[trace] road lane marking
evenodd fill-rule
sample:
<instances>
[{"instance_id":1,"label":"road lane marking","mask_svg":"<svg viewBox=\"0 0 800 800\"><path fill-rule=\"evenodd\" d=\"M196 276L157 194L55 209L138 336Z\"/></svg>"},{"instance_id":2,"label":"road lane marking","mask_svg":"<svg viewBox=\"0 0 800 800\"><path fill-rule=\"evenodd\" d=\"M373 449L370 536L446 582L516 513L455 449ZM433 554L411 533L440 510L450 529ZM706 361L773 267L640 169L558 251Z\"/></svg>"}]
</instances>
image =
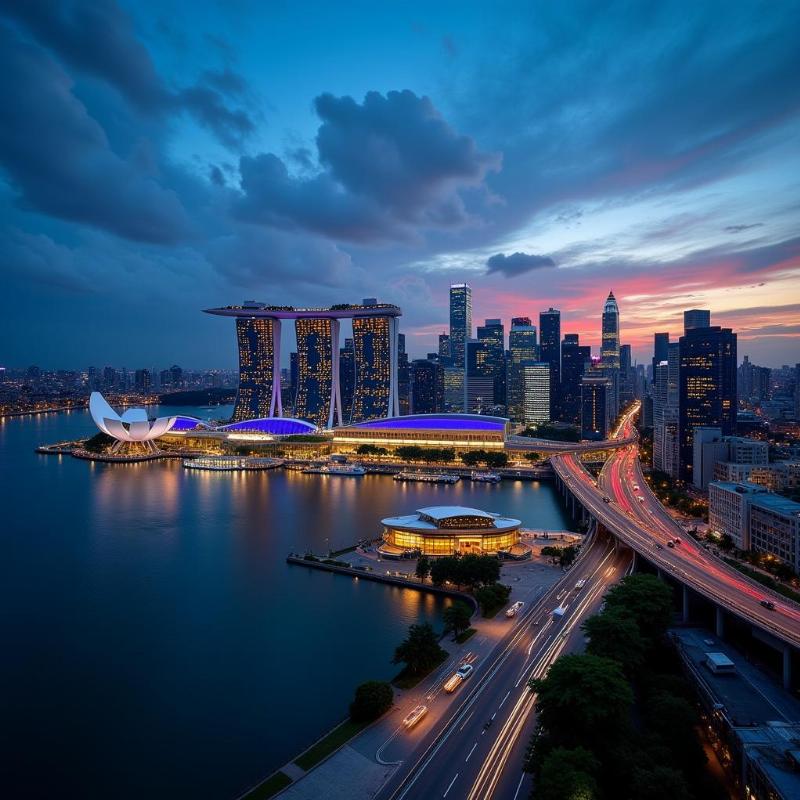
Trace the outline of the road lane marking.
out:
<instances>
[{"instance_id":1,"label":"road lane marking","mask_svg":"<svg viewBox=\"0 0 800 800\"><path fill-rule=\"evenodd\" d=\"M443 797L446 797L455 782L459 775L459 773L456 773L455 777L453 778L448 787L446 791L444 792Z\"/></svg>"},{"instance_id":2,"label":"road lane marking","mask_svg":"<svg viewBox=\"0 0 800 800\"><path fill-rule=\"evenodd\" d=\"M467 762L477 746L477 742L475 742L472 747L467 756L464 761Z\"/></svg>"},{"instance_id":3,"label":"road lane marking","mask_svg":"<svg viewBox=\"0 0 800 800\"><path fill-rule=\"evenodd\" d=\"M474 713L474 709L467 717L459 730L462 731L468 722L471 717L472 717Z\"/></svg>"},{"instance_id":4,"label":"road lane marking","mask_svg":"<svg viewBox=\"0 0 800 800\"><path fill-rule=\"evenodd\" d=\"M521 777L513 798L513 800L517 800L521 787L525 777L525 776L524 772Z\"/></svg>"},{"instance_id":5,"label":"road lane marking","mask_svg":"<svg viewBox=\"0 0 800 800\"><path fill-rule=\"evenodd\" d=\"M501 702L499 708L498 706L498 710L500 709L508 698L510 694L510 690L509 690Z\"/></svg>"}]
</instances>

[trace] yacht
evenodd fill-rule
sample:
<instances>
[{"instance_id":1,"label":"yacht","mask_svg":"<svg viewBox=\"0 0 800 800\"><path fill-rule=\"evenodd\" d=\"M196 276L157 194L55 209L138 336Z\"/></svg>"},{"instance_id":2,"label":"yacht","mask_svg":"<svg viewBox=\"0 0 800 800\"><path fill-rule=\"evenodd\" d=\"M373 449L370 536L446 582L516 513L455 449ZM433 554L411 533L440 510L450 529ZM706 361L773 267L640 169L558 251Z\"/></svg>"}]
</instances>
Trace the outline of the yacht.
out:
<instances>
[{"instance_id":1,"label":"yacht","mask_svg":"<svg viewBox=\"0 0 800 800\"><path fill-rule=\"evenodd\" d=\"M492 472L483 472L479 473L473 473L471 476L471 480L475 482L494 483L499 483L502 479L499 474Z\"/></svg>"},{"instance_id":2,"label":"yacht","mask_svg":"<svg viewBox=\"0 0 800 800\"><path fill-rule=\"evenodd\" d=\"M366 469L360 465L354 464L325 464L323 465L312 465L302 470L303 474L320 474L342 476L362 476L366 474Z\"/></svg>"},{"instance_id":3,"label":"yacht","mask_svg":"<svg viewBox=\"0 0 800 800\"><path fill-rule=\"evenodd\" d=\"M401 481L415 481L433 483L440 483L455 484L460 480L460 476L442 473L432 473L420 471L402 471L394 476L394 480Z\"/></svg>"}]
</instances>

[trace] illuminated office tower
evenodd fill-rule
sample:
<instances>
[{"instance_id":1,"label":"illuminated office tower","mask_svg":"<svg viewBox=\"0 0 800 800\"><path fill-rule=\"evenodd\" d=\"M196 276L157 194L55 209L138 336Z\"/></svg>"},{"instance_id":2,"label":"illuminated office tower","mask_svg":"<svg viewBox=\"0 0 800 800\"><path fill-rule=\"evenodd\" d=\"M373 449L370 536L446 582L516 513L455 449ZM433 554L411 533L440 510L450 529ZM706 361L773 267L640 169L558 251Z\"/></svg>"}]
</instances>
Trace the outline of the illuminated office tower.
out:
<instances>
[{"instance_id":1,"label":"illuminated office tower","mask_svg":"<svg viewBox=\"0 0 800 800\"><path fill-rule=\"evenodd\" d=\"M539 360L550 364L551 396L550 409L552 418L557 418L559 411L560 377L561 373L560 356L561 337L560 318L560 311L552 308L547 311L541 312L540 316L539 337L540 335Z\"/></svg>"},{"instance_id":2,"label":"illuminated office tower","mask_svg":"<svg viewBox=\"0 0 800 800\"><path fill-rule=\"evenodd\" d=\"M466 363L464 393L465 391L464 406L466 413L480 413L486 409L491 408L495 403L495 379L492 359L493 353L493 347L491 342L485 340L469 339L466 343Z\"/></svg>"},{"instance_id":3,"label":"illuminated office tower","mask_svg":"<svg viewBox=\"0 0 800 800\"><path fill-rule=\"evenodd\" d=\"M342 404L342 412L345 423L349 422L351 418L355 385L355 356L354 343L352 338L346 338L344 345L339 352L339 370L340 392Z\"/></svg>"},{"instance_id":4,"label":"illuminated office tower","mask_svg":"<svg viewBox=\"0 0 800 800\"><path fill-rule=\"evenodd\" d=\"M449 300L450 322L450 353L452 365L463 369L465 365L465 355L466 341L471 338L472 324L472 311L471 288L467 283L451 285Z\"/></svg>"},{"instance_id":5,"label":"illuminated office tower","mask_svg":"<svg viewBox=\"0 0 800 800\"><path fill-rule=\"evenodd\" d=\"M560 419L564 422L579 426L581 419L581 381L586 370L591 363L591 347L579 345L579 334L565 334L561 347L561 388Z\"/></svg>"},{"instance_id":6,"label":"illuminated office tower","mask_svg":"<svg viewBox=\"0 0 800 800\"><path fill-rule=\"evenodd\" d=\"M551 365L546 362L537 362L524 362L520 368L523 392L522 411L522 419L525 423L532 424L546 423L551 421Z\"/></svg>"},{"instance_id":7,"label":"illuminated office tower","mask_svg":"<svg viewBox=\"0 0 800 800\"><path fill-rule=\"evenodd\" d=\"M335 352L338 357L339 319L302 317L295 320L298 358L298 389L295 404L295 416L309 421L321 427L331 427L335 424L342 424L341 402L338 379L339 359L332 356Z\"/></svg>"},{"instance_id":8,"label":"illuminated office tower","mask_svg":"<svg viewBox=\"0 0 800 800\"><path fill-rule=\"evenodd\" d=\"M398 415L397 368L398 321L396 317L384 316L356 316L353 320L353 331L356 373L351 422L355 423L381 417Z\"/></svg>"},{"instance_id":9,"label":"illuminated office tower","mask_svg":"<svg viewBox=\"0 0 800 800\"><path fill-rule=\"evenodd\" d=\"M693 481L693 432L696 427L720 427L723 436L735 434L737 410L736 374L737 358L737 335L730 329L710 326L689 328L679 340L679 420L678 424L679 444L680 478L688 483Z\"/></svg>"},{"instance_id":10,"label":"illuminated office tower","mask_svg":"<svg viewBox=\"0 0 800 800\"><path fill-rule=\"evenodd\" d=\"M621 409L626 407L634 400L634 373L632 366L631 346L623 343L620 347L620 369L619 400Z\"/></svg>"},{"instance_id":11,"label":"illuminated office tower","mask_svg":"<svg viewBox=\"0 0 800 800\"><path fill-rule=\"evenodd\" d=\"M441 410L437 401L440 388L439 374L443 368L438 364L430 360L419 359L413 361L411 365L412 383L411 414L434 413Z\"/></svg>"},{"instance_id":12,"label":"illuminated office tower","mask_svg":"<svg viewBox=\"0 0 800 800\"><path fill-rule=\"evenodd\" d=\"M601 377L583 376L581 384L581 439L600 441L607 438L611 421L610 407L611 381L607 378Z\"/></svg>"},{"instance_id":13,"label":"illuminated office tower","mask_svg":"<svg viewBox=\"0 0 800 800\"><path fill-rule=\"evenodd\" d=\"M509 340L506 393L507 411L509 417L521 421L523 417L523 391L521 369L523 362L539 361L539 349L537 345L537 337L536 328L528 317L512 318Z\"/></svg>"},{"instance_id":14,"label":"illuminated office tower","mask_svg":"<svg viewBox=\"0 0 800 800\"><path fill-rule=\"evenodd\" d=\"M236 319L236 328L239 358L239 388L231 421L235 422L278 415L282 413L279 372L279 360L274 357L280 346L280 321L263 318L242 316Z\"/></svg>"},{"instance_id":15,"label":"illuminated office tower","mask_svg":"<svg viewBox=\"0 0 800 800\"><path fill-rule=\"evenodd\" d=\"M485 325L477 327L477 337L479 341L485 342L489 350L488 359L494 380L494 404L506 405L506 370L505 347L504 327L500 319L485 319Z\"/></svg>"},{"instance_id":16,"label":"illuminated office tower","mask_svg":"<svg viewBox=\"0 0 800 800\"><path fill-rule=\"evenodd\" d=\"M408 415L410 411L411 377L411 370L408 355L406 349L406 342L404 334L398 333L397 340L397 364L398 410L400 415Z\"/></svg>"},{"instance_id":17,"label":"illuminated office tower","mask_svg":"<svg viewBox=\"0 0 800 800\"><path fill-rule=\"evenodd\" d=\"M693 309L684 311L684 328L685 332L697 328L706 328L710 327L710 310L704 309Z\"/></svg>"},{"instance_id":18,"label":"illuminated office tower","mask_svg":"<svg viewBox=\"0 0 800 800\"><path fill-rule=\"evenodd\" d=\"M650 376L651 380L655 380L655 371L656 365L668 360L669 332L654 333L654 353L652 361L652 371Z\"/></svg>"},{"instance_id":19,"label":"illuminated office tower","mask_svg":"<svg viewBox=\"0 0 800 800\"><path fill-rule=\"evenodd\" d=\"M465 369L452 366L447 366L443 368L443 392L444 410L450 412L463 412L465 409Z\"/></svg>"},{"instance_id":20,"label":"illuminated office tower","mask_svg":"<svg viewBox=\"0 0 800 800\"><path fill-rule=\"evenodd\" d=\"M620 368L620 344L619 321L619 311L617 303L612 290L606 300L602 316L602 329L601 358L604 365L616 369Z\"/></svg>"},{"instance_id":21,"label":"illuminated office tower","mask_svg":"<svg viewBox=\"0 0 800 800\"><path fill-rule=\"evenodd\" d=\"M441 333L438 338L438 352L440 364L444 366L450 365L451 361L451 355L450 338L449 334Z\"/></svg>"}]
</instances>

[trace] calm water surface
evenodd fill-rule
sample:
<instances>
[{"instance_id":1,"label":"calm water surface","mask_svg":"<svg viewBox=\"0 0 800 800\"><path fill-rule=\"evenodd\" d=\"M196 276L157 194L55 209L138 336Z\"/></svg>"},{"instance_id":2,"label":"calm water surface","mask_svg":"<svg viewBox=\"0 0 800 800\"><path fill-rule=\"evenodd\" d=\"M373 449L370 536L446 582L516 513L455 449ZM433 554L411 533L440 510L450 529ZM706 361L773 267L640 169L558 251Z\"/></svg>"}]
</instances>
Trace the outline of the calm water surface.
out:
<instances>
[{"instance_id":1,"label":"calm water surface","mask_svg":"<svg viewBox=\"0 0 800 800\"><path fill-rule=\"evenodd\" d=\"M342 478L286 472L223 474L184 470L178 461L109 466L32 453L34 445L92 434L95 429L86 411L9 420L0 425L0 485L3 491L0 570L0 797L231 798L291 757L344 716L355 685L367 679L392 677L391 655L410 623L427 619L438 625L445 601L410 591L287 566L287 551L345 546L379 530L379 518L433 504L467 504L520 517L526 526L561 529L566 521L551 486L526 483L435 485L397 483L386 477ZM225 407L205 414L225 415Z\"/></svg>"}]
</instances>

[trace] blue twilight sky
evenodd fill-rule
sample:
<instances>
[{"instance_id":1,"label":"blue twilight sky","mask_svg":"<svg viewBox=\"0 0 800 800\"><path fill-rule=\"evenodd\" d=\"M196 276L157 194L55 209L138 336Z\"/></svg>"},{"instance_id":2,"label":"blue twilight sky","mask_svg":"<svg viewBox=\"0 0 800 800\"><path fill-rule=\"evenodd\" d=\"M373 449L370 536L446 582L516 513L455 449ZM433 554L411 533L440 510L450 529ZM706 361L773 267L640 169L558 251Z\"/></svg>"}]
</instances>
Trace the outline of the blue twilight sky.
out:
<instances>
[{"instance_id":1,"label":"blue twilight sky","mask_svg":"<svg viewBox=\"0 0 800 800\"><path fill-rule=\"evenodd\" d=\"M552 305L562 310L562 328L597 348L603 300L613 288L621 309L622 335L640 359L650 357L653 330L679 331L683 308L711 307L714 321L740 331L739 351L768 366L800 361L800 2L327 3L74 0L0 0L0 115L0 245L2 342L0 365L57 367L98 365L224 367L236 364L232 324L200 313L201 308L253 299L282 304L325 305L373 296L401 305L411 356L427 353L447 323L447 286L464 279L473 285L474 318L532 316Z\"/></svg>"}]
</instances>

